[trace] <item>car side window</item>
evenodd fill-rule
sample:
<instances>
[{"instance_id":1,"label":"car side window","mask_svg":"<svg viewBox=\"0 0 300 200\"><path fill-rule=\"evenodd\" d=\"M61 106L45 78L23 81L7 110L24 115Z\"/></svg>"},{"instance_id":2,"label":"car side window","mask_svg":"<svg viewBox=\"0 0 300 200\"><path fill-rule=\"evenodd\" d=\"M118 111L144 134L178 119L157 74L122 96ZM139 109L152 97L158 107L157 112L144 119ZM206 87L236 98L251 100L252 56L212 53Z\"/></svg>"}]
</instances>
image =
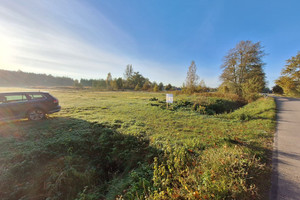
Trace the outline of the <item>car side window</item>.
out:
<instances>
[{"instance_id":1,"label":"car side window","mask_svg":"<svg viewBox=\"0 0 300 200\"><path fill-rule=\"evenodd\" d=\"M45 97L41 94L29 94L28 96L32 99L44 99Z\"/></svg>"},{"instance_id":2,"label":"car side window","mask_svg":"<svg viewBox=\"0 0 300 200\"><path fill-rule=\"evenodd\" d=\"M28 101L27 97L25 95L21 94L15 94L13 95L7 95L5 96L6 100L5 103L16 102L24 102Z\"/></svg>"}]
</instances>

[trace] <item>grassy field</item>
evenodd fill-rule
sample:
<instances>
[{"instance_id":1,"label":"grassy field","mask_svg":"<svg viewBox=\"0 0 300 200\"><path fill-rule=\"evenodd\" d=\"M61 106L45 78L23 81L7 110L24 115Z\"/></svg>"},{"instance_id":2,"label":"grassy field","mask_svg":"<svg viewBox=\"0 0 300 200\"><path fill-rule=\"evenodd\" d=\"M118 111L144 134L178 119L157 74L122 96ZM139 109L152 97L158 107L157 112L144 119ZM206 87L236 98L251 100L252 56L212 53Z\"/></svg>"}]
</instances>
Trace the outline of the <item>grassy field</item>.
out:
<instances>
[{"instance_id":1,"label":"grassy field","mask_svg":"<svg viewBox=\"0 0 300 200\"><path fill-rule=\"evenodd\" d=\"M166 93L130 92L107 92L49 89L50 93L59 99L63 110L56 114L50 115L48 119L40 122L32 122L25 120L2 123L0 129L0 199L7 199L95 199L265 199L270 182L270 163L273 134L275 127L275 104L273 98L262 98L243 107L232 98L209 97L198 95L174 95L175 104L166 109L164 101ZM25 90L12 88L2 88L0 91L9 90Z\"/></svg>"}]
</instances>

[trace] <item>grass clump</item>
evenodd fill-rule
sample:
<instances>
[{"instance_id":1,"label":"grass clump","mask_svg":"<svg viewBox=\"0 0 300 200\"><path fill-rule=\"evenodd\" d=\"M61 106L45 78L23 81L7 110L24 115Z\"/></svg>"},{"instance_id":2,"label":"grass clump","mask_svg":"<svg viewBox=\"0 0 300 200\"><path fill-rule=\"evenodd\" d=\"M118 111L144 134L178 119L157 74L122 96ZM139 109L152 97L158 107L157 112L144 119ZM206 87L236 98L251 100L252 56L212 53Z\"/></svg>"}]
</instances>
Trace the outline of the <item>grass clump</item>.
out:
<instances>
[{"instance_id":1,"label":"grass clump","mask_svg":"<svg viewBox=\"0 0 300 200\"><path fill-rule=\"evenodd\" d=\"M153 178L154 186L154 192L148 197L151 199L257 199L259 196L255 182L264 172L265 165L261 164L260 160L254 156L244 153L244 149L237 146L231 147L225 146L218 148L212 148L199 154L188 149L180 148L176 148L169 152L165 152L161 159L156 159L154 163L154 174Z\"/></svg>"}]
</instances>

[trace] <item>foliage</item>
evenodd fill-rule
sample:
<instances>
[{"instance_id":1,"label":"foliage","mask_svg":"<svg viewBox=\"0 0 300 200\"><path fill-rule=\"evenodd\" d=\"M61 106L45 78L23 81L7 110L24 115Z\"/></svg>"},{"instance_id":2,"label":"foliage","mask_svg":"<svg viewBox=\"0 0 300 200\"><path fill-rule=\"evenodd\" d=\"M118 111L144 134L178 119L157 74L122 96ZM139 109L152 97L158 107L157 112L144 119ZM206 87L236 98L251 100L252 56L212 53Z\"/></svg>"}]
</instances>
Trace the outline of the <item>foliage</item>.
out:
<instances>
[{"instance_id":1,"label":"foliage","mask_svg":"<svg viewBox=\"0 0 300 200\"><path fill-rule=\"evenodd\" d=\"M133 76L129 79L129 84L132 85L137 86L138 84L139 88L142 88L146 81L147 81L149 80L144 77L138 72L134 72Z\"/></svg>"},{"instance_id":2,"label":"foliage","mask_svg":"<svg viewBox=\"0 0 300 200\"><path fill-rule=\"evenodd\" d=\"M253 96L253 92L257 93L262 91L265 86L265 74L262 68L264 64L262 61L263 56L265 55L260 43L261 42L253 43L250 41L242 41L237 44L235 48L231 49L228 53L224 58L224 62L222 66L223 72L220 78L223 82L223 87L226 86L226 89L224 88L225 91L229 90L231 92L247 98L249 96ZM253 85L254 81L257 84Z\"/></svg>"},{"instance_id":3,"label":"foliage","mask_svg":"<svg viewBox=\"0 0 300 200\"><path fill-rule=\"evenodd\" d=\"M128 64L126 67L124 75L124 78L127 82L130 78L131 80L131 76L132 77L134 72L133 69L132 65Z\"/></svg>"},{"instance_id":4,"label":"foliage","mask_svg":"<svg viewBox=\"0 0 300 200\"><path fill-rule=\"evenodd\" d=\"M0 86L36 86L73 86L77 89L81 89L89 87L98 90L122 90L126 89L135 90L136 85L146 91L150 91L154 89L155 85L150 82L148 78L146 78L138 72L133 71L132 65L127 65L124 75L124 79L120 78L113 78L111 73L108 73L106 79L80 79L80 81L65 77L56 77L51 75L30 73L20 71L14 71L0 70ZM162 91L164 86L162 82L158 85L156 84L158 88L154 91Z\"/></svg>"},{"instance_id":5,"label":"foliage","mask_svg":"<svg viewBox=\"0 0 300 200\"><path fill-rule=\"evenodd\" d=\"M161 81L158 86L159 91L162 91L164 87L163 83Z\"/></svg>"},{"instance_id":6,"label":"foliage","mask_svg":"<svg viewBox=\"0 0 300 200\"><path fill-rule=\"evenodd\" d=\"M74 87L80 89L84 88L82 87L84 86L80 83L78 82L80 81L76 80L74 82Z\"/></svg>"},{"instance_id":7,"label":"foliage","mask_svg":"<svg viewBox=\"0 0 300 200\"><path fill-rule=\"evenodd\" d=\"M221 93L228 94L230 92L229 87L225 84L221 84L218 89L219 92Z\"/></svg>"},{"instance_id":8,"label":"foliage","mask_svg":"<svg viewBox=\"0 0 300 200\"><path fill-rule=\"evenodd\" d=\"M141 89L139 85L140 84L137 84L134 89L135 91L139 91Z\"/></svg>"},{"instance_id":9,"label":"foliage","mask_svg":"<svg viewBox=\"0 0 300 200\"><path fill-rule=\"evenodd\" d=\"M299 96L300 94L300 52L297 52L299 53L295 56L292 56L292 58L287 60L287 63L285 67L282 71L281 74L282 75L277 81L276 79L276 84L280 86L284 91L285 94Z\"/></svg>"},{"instance_id":10,"label":"foliage","mask_svg":"<svg viewBox=\"0 0 300 200\"><path fill-rule=\"evenodd\" d=\"M169 84L165 86L165 90L169 91L170 90L172 89L172 85L170 84Z\"/></svg>"},{"instance_id":11,"label":"foliage","mask_svg":"<svg viewBox=\"0 0 300 200\"><path fill-rule=\"evenodd\" d=\"M257 79L259 78L256 77L249 79L244 83L242 84L242 88L243 96L246 101L250 102L254 101L259 98L259 95L257 89L261 87L261 82Z\"/></svg>"},{"instance_id":12,"label":"foliage","mask_svg":"<svg viewBox=\"0 0 300 200\"><path fill-rule=\"evenodd\" d=\"M238 102L242 102L244 100L242 99L238 96L238 95L230 93L214 92L205 92L207 93L203 92L205 93L195 94L194 95L202 97L204 96L205 97L212 97L224 99Z\"/></svg>"},{"instance_id":13,"label":"foliage","mask_svg":"<svg viewBox=\"0 0 300 200\"><path fill-rule=\"evenodd\" d=\"M192 101L184 100L174 101L174 103L170 105L169 105L168 109L174 111L179 110L177 109L188 111L193 111L197 112L201 114L210 114L208 115L218 114L226 112L231 112L244 105L244 102L225 100L227 99L221 99L202 96L200 96ZM157 101L157 103L150 103L151 106L157 106L163 109L166 109L166 102L164 101L160 101L156 98L154 97L149 99L149 101Z\"/></svg>"},{"instance_id":14,"label":"foliage","mask_svg":"<svg viewBox=\"0 0 300 200\"><path fill-rule=\"evenodd\" d=\"M64 77L56 77L51 75L41 74L29 73L20 71L14 71L2 70L1 68L0 73L0 86L4 87L7 86L36 86L73 86L74 84L74 80L70 78Z\"/></svg>"},{"instance_id":15,"label":"foliage","mask_svg":"<svg viewBox=\"0 0 300 200\"><path fill-rule=\"evenodd\" d=\"M194 93L195 92L198 85L199 76L196 73L196 69L197 71L196 65L194 61L192 61L187 73L186 82L185 87L186 85L187 92L192 93Z\"/></svg>"},{"instance_id":16,"label":"foliage","mask_svg":"<svg viewBox=\"0 0 300 200\"><path fill-rule=\"evenodd\" d=\"M145 81L145 83L143 85L142 90L147 91L151 88L151 83L149 81Z\"/></svg>"},{"instance_id":17,"label":"foliage","mask_svg":"<svg viewBox=\"0 0 300 200\"><path fill-rule=\"evenodd\" d=\"M132 65L127 65L125 71L123 80L121 77L113 79L111 73L108 73L107 77L104 81L104 79L81 79L79 84L83 86L87 86L97 90L125 90L123 89L136 90L134 91L140 90L149 91L154 90L155 85L157 85L155 82L151 83L148 78L146 78L141 74L138 72L134 72ZM160 83L155 90L156 92L164 90L163 89L163 85L164 84Z\"/></svg>"},{"instance_id":18,"label":"foliage","mask_svg":"<svg viewBox=\"0 0 300 200\"><path fill-rule=\"evenodd\" d=\"M278 94L283 94L283 90L282 87L278 86L280 85L275 85L272 89L273 93Z\"/></svg>"},{"instance_id":19,"label":"foliage","mask_svg":"<svg viewBox=\"0 0 300 200\"><path fill-rule=\"evenodd\" d=\"M106 83L107 89L111 90L112 88L112 77L111 73L108 73L106 80Z\"/></svg>"},{"instance_id":20,"label":"foliage","mask_svg":"<svg viewBox=\"0 0 300 200\"><path fill-rule=\"evenodd\" d=\"M153 91L156 92L160 91L158 85L156 83L153 88Z\"/></svg>"},{"instance_id":21,"label":"foliage","mask_svg":"<svg viewBox=\"0 0 300 200\"><path fill-rule=\"evenodd\" d=\"M207 87L204 81L205 80L201 80L197 86L195 92L201 92L199 93L205 92L209 92L210 90L211 89Z\"/></svg>"}]
</instances>

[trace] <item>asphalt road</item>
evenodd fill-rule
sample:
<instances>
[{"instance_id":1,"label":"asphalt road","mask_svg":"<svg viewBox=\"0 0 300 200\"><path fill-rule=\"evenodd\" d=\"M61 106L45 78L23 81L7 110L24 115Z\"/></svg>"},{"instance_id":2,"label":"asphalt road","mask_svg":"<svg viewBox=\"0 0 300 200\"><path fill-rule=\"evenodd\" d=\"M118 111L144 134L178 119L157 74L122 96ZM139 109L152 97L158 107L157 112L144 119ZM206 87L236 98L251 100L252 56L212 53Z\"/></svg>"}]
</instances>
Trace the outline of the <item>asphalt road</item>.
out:
<instances>
[{"instance_id":1,"label":"asphalt road","mask_svg":"<svg viewBox=\"0 0 300 200\"><path fill-rule=\"evenodd\" d=\"M277 130L275 134L274 143L274 149L272 162L273 166L272 182L272 186L270 194L270 199L273 200L279 199L286 200L300 200L300 99L289 98L283 97L275 97L276 102L278 111L277 112Z\"/></svg>"}]
</instances>

